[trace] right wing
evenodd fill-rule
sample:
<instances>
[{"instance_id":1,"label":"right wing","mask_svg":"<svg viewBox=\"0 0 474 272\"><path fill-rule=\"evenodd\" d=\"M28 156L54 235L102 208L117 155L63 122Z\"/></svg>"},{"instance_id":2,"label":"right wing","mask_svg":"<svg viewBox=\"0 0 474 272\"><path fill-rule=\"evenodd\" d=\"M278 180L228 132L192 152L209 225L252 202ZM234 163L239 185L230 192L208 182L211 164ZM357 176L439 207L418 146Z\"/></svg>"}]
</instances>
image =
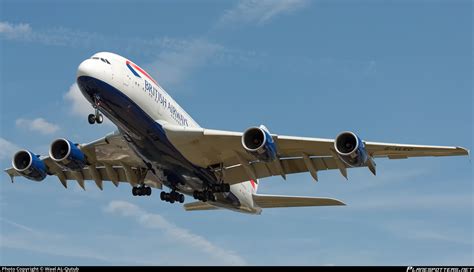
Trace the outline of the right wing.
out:
<instances>
[{"instance_id":1,"label":"right wing","mask_svg":"<svg viewBox=\"0 0 474 272\"><path fill-rule=\"evenodd\" d=\"M278 157L274 161L266 162L258 160L244 149L241 142L243 133L237 132L197 128L181 127L168 124L162 124L168 137L181 153L193 163L202 167L209 167L222 177L226 183L234 184L254 179L280 175L285 179L287 174L309 172L314 180L318 180L317 171L337 169L347 178L347 169L352 167L343 162L336 153L333 139L300 137L271 134L276 146ZM364 141L368 155L372 158L382 158L397 159L413 157L438 156L460 156L469 154L468 150L461 147L416 145L388 143L381 143ZM369 168L375 175L375 162L371 159Z\"/></svg>"},{"instance_id":2,"label":"right wing","mask_svg":"<svg viewBox=\"0 0 474 272\"><path fill-rule=\"evenodd\" d=\"M346 204L336 199L329 198L311 197L286 196L272 195L263 195L255 194L253 196L254 204L262 208L270 208L293 207L320 206L337 206L344 205Z\"/></svg>"},{"instance_id":3,"label":"right wing","mask_svg":"<svg viewBox=\"0 0 474 272\"><path fill-rule=\"evenodd\" d=\"M117 187L121 181L129 183L133 186L135 186L143 181L152 187L161 188L161 183L152 174L148 173L146 166L143 162L129 146L122 134L117 131L90 143L79 145L80 150L86 155L90 164L86 166L80 171L74 171L66 170L62 168L48 156L42 158L48 170L49 174L57 176L64 187L67 188L67 180L76 180L81 187L85 190L85 180L94 180L97 186L102 190L103 188L103 181L110 181ZM4 170L12 179L16 176L20 176L14 168Z\"/></svg>"}]
</instances>

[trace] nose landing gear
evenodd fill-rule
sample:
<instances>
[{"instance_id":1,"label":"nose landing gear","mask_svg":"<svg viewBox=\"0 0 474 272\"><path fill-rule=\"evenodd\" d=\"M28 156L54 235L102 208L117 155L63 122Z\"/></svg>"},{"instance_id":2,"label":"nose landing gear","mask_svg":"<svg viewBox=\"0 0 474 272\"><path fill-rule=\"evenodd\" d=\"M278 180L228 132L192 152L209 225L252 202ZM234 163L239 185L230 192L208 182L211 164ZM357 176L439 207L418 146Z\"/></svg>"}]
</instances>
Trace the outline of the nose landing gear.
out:
<instances>
[{"instance_id":1,"label":"nose landing gear","mask_svg":"<svg viewBox=\"0 0 474 272\"><path fill-rule=\"evenodd\" d=\"M97 122L97 124L101 124L103 121L103 116L99 111L98 109L100 105L100 100L98 96L94 96L94 104L95 114L89 114L88 116L88 120L89 124L93 124Z\"/></svg>"},{"instance_id":2,"label":"nose landing gear","mask_svg":"<svg viewBox=\"0 0 474 272\"><path fill-rule=\"evenodd\" d=\"M97 122L97 124L101 124L103 121L103 115L99 113L98 112L96 109L97 113L95 114L89 114L88 116L88 120L89 124L93 124Z\"/></svg>"}]
</instances>

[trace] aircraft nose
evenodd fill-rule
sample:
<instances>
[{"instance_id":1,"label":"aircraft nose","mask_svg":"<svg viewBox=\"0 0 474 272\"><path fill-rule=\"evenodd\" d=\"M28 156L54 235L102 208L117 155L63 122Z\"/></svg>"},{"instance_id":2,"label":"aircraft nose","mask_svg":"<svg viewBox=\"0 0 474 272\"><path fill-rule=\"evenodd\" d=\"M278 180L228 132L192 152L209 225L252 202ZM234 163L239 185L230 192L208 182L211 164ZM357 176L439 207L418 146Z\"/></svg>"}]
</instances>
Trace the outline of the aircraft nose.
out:
<instances>
[{"instance_id":1,"label":"aircraft nose","mask_svg":"<svg viewBox=\"0 0 474 272\"><path fill-rule=\"evenodd\" d=\"M94 66L92 62L94 61L90 59L87 59L80 63L79 67L78 65L77 74L77 78L78 78L82 76L90 76L93 74Z\"/></svg>"}]
</instances>

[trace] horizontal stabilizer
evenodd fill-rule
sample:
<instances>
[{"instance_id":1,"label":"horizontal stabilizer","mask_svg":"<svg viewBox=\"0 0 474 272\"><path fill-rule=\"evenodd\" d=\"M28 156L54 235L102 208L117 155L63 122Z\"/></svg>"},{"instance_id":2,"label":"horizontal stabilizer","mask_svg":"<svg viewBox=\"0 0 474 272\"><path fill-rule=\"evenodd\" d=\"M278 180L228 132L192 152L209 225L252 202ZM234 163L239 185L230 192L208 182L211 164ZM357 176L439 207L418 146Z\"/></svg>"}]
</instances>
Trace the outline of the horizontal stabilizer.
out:
<instances>
[{"instance_id":1,"label":"horizontal stabilizer","mask_svg":"<svg viewBox=\"0 0 474 272\"><path fill-rule=\"evenodd\" d=\"M218 208L209 204L199 201L195 202L189 203L183 205L186 211L190 211L207 210L214 210L218 209Z\"/></svg>"},{"instance_id":2,"label":"horizontal stabilizer","mask_svg":"<svg viewBox=\"0 0 474 272\"><path fill-rule=\"evenodd\" d=\"M318 206L335 206L344 205L346 204L336 199L329 198L311 197L288 196L268 195L261 195L257 195L253 195L254 204L262 208L270 208L293 207Z\"/></svg>"}]
</instances>

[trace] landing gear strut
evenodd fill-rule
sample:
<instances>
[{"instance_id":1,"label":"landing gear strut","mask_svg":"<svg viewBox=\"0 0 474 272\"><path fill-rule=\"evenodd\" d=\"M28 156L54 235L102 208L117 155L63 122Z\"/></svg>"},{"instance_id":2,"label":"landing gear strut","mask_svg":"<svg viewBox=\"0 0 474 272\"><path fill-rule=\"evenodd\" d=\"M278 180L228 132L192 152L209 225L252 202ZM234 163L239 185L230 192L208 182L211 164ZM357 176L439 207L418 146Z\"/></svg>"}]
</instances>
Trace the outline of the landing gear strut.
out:
<instances>
[{"instance_id":1,"label":"landing gear strut","mask_svg":"<svg viewBox=\"0 0 474 272\"><path fill-rule=\"evenodd\" d=\"M135 196L150 196L152 192L152 191L151 187L144 186L141 186L137 187L133 187L132 190L132 195Z\"/></svg>"},{"instance_id":2,"label":"landing gear strut","mask_svg":"<svg viewBox=\"0 0 474 272\"><path fill-rule=\"evenodd\" d=\"M230 190L230 184L224 183L220 183L222 184L214 184L209 187L211 187L213 192L229 192Z\"/></svg>"},{"instance_id":3,"label":"landing gear strut","mask_svg":"<svg viewBox=\"0 0 474 272\"><path fill-rule=\"evenodd\" d=\"M97 122L97 124L101 124L103 121L103 116L99 111L98 109L100 105L100 100L98 96L94 96L94 104L95 114L89 114L88 116L88 120L89 124L93 124Z\"/></svg>"},{"instance_id":4,"label":"landing gear strut","mask_svg":"<svg viewBox=\"0 0 474 272\"><path fill-rule=\"evenodd\" d=\"M176 202L183 203L184 203L184 195L177 192L173 190L169 193L167 193L163 191L160 194L160 200L172 203Z\"/></svg>"}]
</instances>

